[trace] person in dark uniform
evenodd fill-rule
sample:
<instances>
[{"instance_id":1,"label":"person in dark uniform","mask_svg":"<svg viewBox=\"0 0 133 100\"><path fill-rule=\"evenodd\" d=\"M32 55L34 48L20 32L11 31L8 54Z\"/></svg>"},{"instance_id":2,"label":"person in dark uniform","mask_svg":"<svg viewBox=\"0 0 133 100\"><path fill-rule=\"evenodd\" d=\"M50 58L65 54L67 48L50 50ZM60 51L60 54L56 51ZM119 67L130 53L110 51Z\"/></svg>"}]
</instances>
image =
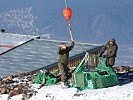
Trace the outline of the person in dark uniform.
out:
<instances>
[{"instance_id":1,"label":"person in dark uniform","mask_svg":"<svg viewBox=\"0 0 133 100\"><path fill-rule=\"evenodd\" d=\"M66 86L64 85L67 79L67 77L69 69L67 66L69 57L69 53L72 49L73 48L75 43L74 44L74 39L72 38L71 40L72 42L70 46L66 46L66 44L64 43L61 44L58 49L59 58L58 63L59 71L61 75L61 77L62 87Z\"/></svg>"},{"instance_id":2,"label":"person in dark uniform","mask_svg":"<svg viewBox=\"0 0 133 100\"><path fill-rule=\"evenodd\" d=\"M107 51L106 56L105 54L106 60L106 66L108 66L112 68L115 63L115 59L117 55L118 46L117 45L114 38L110 40L109 40L103 47L99 55L101 57L102 57L104 52Z\"/></svg>"}]
</instances>

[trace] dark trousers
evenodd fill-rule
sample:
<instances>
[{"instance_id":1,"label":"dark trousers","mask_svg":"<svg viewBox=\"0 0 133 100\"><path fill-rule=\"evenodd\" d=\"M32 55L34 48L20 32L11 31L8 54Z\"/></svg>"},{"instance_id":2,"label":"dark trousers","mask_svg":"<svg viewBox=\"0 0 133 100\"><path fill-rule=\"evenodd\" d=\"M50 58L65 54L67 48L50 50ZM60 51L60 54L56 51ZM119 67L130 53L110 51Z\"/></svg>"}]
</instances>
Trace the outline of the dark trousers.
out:
<instances>
[{"instance_id":1,"label":"dark trousers","mask_svg":"<svg viewBox=\"0 0 133 100\"><path fill-rule=\"evenodd\" d=\"M61 80L62 82L66 82L69 69L67 66L67 64L61 63L59 61L58 65L60 74L61 74Z\"/></svg>"},{"instance_id":2,"label":"dark trousers","mask_svg":"<svg viewBox=\"0 0 133 100\"><path fill-rule=\"evenodd\" d=\"M107 58L106 61L106 65L112 68L112 67L115 63L115 57L111 57L113 58Z\"/></svg>"}]
</instances>

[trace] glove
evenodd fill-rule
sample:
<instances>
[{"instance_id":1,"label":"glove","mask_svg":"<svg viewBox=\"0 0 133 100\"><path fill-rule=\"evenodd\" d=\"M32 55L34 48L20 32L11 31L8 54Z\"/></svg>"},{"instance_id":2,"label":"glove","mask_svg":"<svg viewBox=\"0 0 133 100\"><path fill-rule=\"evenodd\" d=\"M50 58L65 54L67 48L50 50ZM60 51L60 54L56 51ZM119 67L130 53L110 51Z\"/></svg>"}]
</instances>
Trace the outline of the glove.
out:
<instances>
[{"instance_id":1,"label":"glove","mask_svg":"<svg viewBox=\"0 0 133 100\"><path fill-rule=\"evenodd\" d=\"M103 55L103 58L108 58L108 55Z\"/></svg>"},{"instance_id":2,"label":"glove","mask_svg":"<svg viewBox=\"0 0 133 100\"><path fill-rule=\"evenodd\" d=\"M98 57L102 57L101 53L100 55L99 53Z\"/></svg>"}]
</instances>

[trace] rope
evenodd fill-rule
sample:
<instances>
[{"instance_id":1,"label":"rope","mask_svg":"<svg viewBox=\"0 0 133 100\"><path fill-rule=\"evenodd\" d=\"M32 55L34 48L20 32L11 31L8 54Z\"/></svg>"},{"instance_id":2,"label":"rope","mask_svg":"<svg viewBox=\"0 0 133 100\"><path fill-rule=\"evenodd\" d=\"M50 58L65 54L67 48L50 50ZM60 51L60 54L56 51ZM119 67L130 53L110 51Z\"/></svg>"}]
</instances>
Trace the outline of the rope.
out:
<instances>
[{"instance_id":1,"label":"rope","mask_svg":"<svg viewBox=\"0 0 133 100\"><path fill-rule=\"evenodd\" d=\"M70 20L68 20L68 27L71 39L73 38L71 25L70 22ZM87 50L82 47L77 43L75 41L75 43L81 50L89 55L87 51ZM90 54L94 57L100 57L98 55Z\"/></svg>"},{"instance_id":2,"label":"rope","mask_svg":"<svg viewBox=\"0 0 133 100\"><path fill-rule=\"evenodd\" d=\"M68 27L71 39L73 38L71 25L70 22L70 20L68 20Z\"/></svg>"},{"instance_id":3,"label":"rope","mask_svg":"<svg viewBox=\"0 0 133 100\"><path fill-rule=\"evenodd\" d=\"M71 39L73 38L71 25L70 22L70 20L68 20L68 27ZM86 50L80 46L80 45L75 42L76 45L81 49L83 49L81 50L87 53L87 50Z\"/></svg>"},{"instance_id":4,"label":"rope","mask_svg":"<svg viewBox=\"0 0 133 100\"><path fill-rule=\"evenodd\" d=\"M65 0L66 9L67 7L68 9L68 5L67 0Z\"/></svg>"},{"instance_id":5,"label":"rope","mask_svg":"<svg viewBox=\"0 0 133 100\"><path fill-rule=\"evenodd\" d=\"M89 55L87 51L88 50L86 50L77 43L75 41L75 43L82 51L86 53L86 55L88 55L88 59L90 55L94 57L94 63L96 63L96 62L95 59L96 61L95 57L100 57L98 55L90 54ZM70 20L68 20L68 27L71 39L73 38L71 25L70 22ZM99 58L100 62L102 62L101 58L100 60Z\"/></svg>"},{"instance_id":6,"label":"rope","mask_svg":"<svg viewBox=\"0 0 133 100\"><path fill-rule=\"evenodd\" d=\"M87 55L87 57L90 61L91 62L90 56L93 56L94 58L94 63L96 67L96 57L99 57L96 55L92 54L88 54L87 50L86 50L78 44L75 42L76 45L86 53L84 57L86 57ZM70 20L68 20L68 27L71 39L73 39L72 30L70 22ZM99 59L101 63L103 62L101 61L103 60Z\"/></svg>"},{"instance_id":7,"label":"rope","mask_svg":"<svg viewBox=\"0 0 133 100\"><path fill-rule=\"evenodd\" d=\"M68 27L71 39L73 39L72 30L70 22L70 20L68 20ZM86 52L88 55L87 51L88 50L86 50L80 46L80 45L75 42L76 45L81 49L82 49L82 51ZM67 7L68 9L68 4L67 0L65 0L66 9Z\"/></svg>"}]
</instances>

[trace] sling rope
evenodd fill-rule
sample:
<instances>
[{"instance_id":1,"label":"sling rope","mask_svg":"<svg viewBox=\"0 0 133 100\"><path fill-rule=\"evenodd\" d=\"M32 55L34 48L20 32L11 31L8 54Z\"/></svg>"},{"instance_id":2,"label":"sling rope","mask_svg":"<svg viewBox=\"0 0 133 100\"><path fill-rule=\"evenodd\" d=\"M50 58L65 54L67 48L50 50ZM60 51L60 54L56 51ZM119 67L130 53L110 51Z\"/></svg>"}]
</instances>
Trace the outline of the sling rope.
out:
<instances>
[{"instance_id":1,"label":"sling rope","mask_svg":"<svg viewBox=\"0 0 133 100\"><path fill-rule=\"evenodd\" d=\"M68 5L67 0L65 0L66 9L67 7L68 9Z\"/></svg>"},{"instance_id":2,"label":"sling rope","mask_svg":"<svg viewBox=\"0 0 133 100\"><path fill-rule=\"evenodd\" d=\"M87 53L84 55L89 55L86 57L90 58L88 57L93 56L94 58L94 63L96 63L95 59L96 61L95 57L98 57L98 55L90 54L88 54L87 50L82 47L77 43L74 41L77 46L84 52ZM68 28L70 35L72 41L73 38L72 29L70 21L70 19L67 19ZM65 0L65 4L66 8L68 8L68 4L67 0Z\"/></svg>"},{"instance_id":3,"label":"sling rope","mask_svg":"<svg viewBox=\"0 0 133 100\"><path fill-rule=\"evenodd\" d=\"M70 20L67 20L68 26L69 31L71 39L73 39L72 30ZM75 42L76 45L81 49L82 49L82 51L86 52L88 55L87 51L88 50L86 50L77 43ZM65 0L65 4L66 8L68 8L68 4L67 0Z\"/></svg>"}]
</instances>

